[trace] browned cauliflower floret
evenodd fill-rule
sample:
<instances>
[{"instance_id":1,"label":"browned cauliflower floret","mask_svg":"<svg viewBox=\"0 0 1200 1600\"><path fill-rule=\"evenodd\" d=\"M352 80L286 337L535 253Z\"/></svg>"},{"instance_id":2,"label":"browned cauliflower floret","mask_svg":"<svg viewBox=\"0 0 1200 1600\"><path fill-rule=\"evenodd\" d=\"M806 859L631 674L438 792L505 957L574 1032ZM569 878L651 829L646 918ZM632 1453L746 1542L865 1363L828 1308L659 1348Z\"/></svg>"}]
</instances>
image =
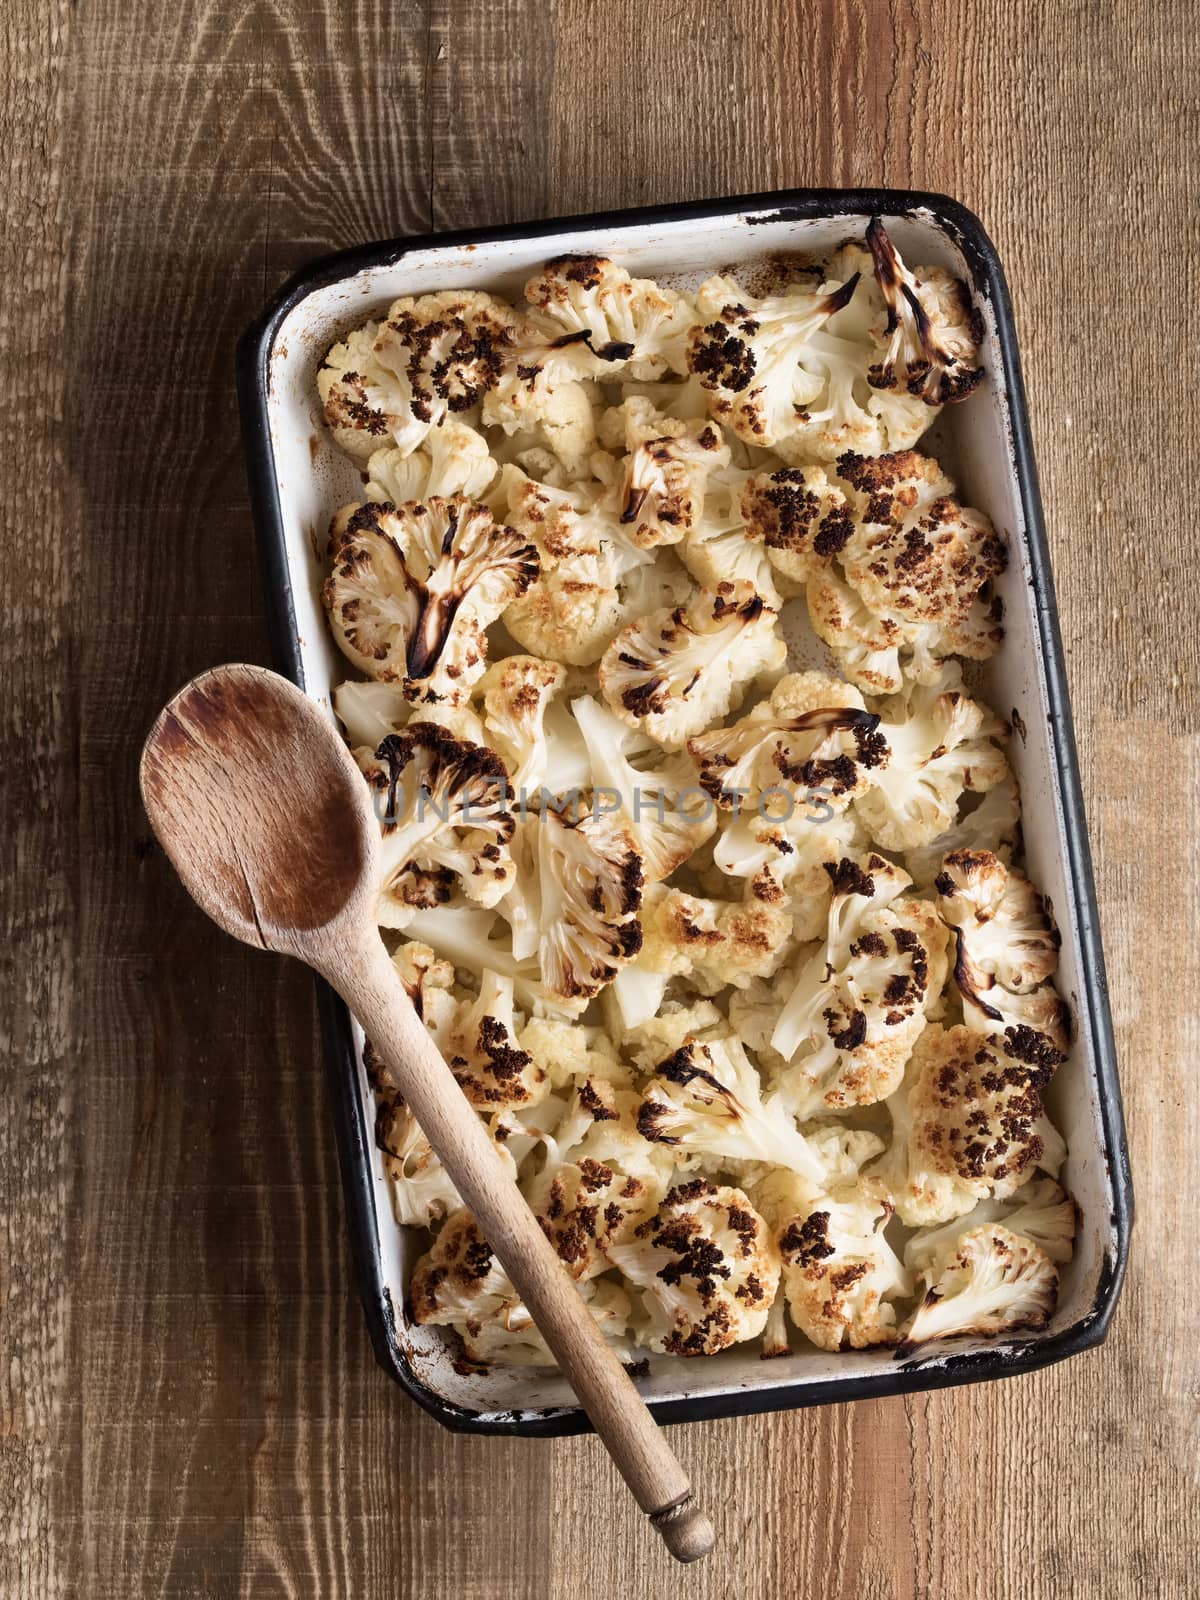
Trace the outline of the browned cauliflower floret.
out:
<instances>
[{"instance_id":1,"label":"browned cauliflower floret","mask_svg":"<svg viewBox=\"0 0 1200 1600\"><path fill-rule=\"evenodd\" d=\"M478 906L495 906L512 887L516 872L509 848L515 824L509 805L508 773L501 758L488 748L458 740L436 723L417 721L385 739L365 766L365 775L375 794L375 807L382 829L380 917L382 925L403 928L417 910L446 903L458 889Z\"/></svg>"},{"instance_id":2,"label":"browned cauliflower floret","mask_svg":"<svg viewBox=\"0 0 1200 1600\"><path fill-rule=\"evenodd\" d=\"M871 1175L895 1205L902 1222L913 1227L949 1221L968 1212L979 1198L1012 1195L1032 1177L1045 1152L1043 1090L1051 1070L1012 1060L981 1035L962 1025L948 1029L929 1023L916 1044L901 1088L888 1100L893 1122L892 1144Z\"/></svg>"},{"instance_id":3,"label":"browned cauliflower floret","mask_svg":"<svg viewBox=\"0 0 1200 1600\"><path fill-rule=\"evenodd\" d=\"M851 1182L827 1190L783 1169L775 1169L753 1186L753 1199L774 1230L781 1257L784 1295L794 1323L820 1349L866 1348L897 1342L899 1334L896 1302L912 1295L912 1278L883 1235L892 1214L891 1206Z\"/></svg>"},{"instance_id":4,"label":"browned cauliflower floret","mask_svg":"<svg viewBox=\"0 0 1200 1600\"><path fill-rule=\"evenodd\" d=\"M530 1053L518 1044L518 1025L514 1017L513 980L486 969L481 974L478 996L466 996L456 1007L453 1015L431 1030L446 1061L468 1100L479 1111L492 1112L537 1104L550 1088L546 1074Z\"/></svg>"},{"instance_id":5,"label":"browned cauliflower floret","mask_svg":"<svg viewBox=\"0 0 1200 1600\"><path fill-rule=\"evenodd\" d=\"M996 741L1008 738L1008 723L960 690L957 670L947 670L941 682L930 685L908 684L902 693L884 702L878 733L881 757L870 774L871 783L857 798L857 811L877 845L888 850L916 849L953 828L964 792L987 792L1008 777L1008 762Z\"/></svg>"},{"instance_id":6,"label":"browned cauliflower floret","mask_svg":"<svg viewBox=\"0 0 1200 1600\"><path fill-rule=\"evenodd\" d=\"M586 746L590 768L590 782L597 800L616 812L633 835L643 859L646 881L653 884L670 876L710 837L715 827L712 809L695 789L691 767L680 758L665 762L660 748L652 740L630 728L596 699L584 696L572 702L571 710ZM639 756L644 764L639 767L633 761Z\"/></svg>"},{"instance_id":7,"label":"browned cauliflower floret","mask_svg":"<svg viewBox=\"0 0 1200 1600\"><path fill-rule=\"evenodd\" d=\"M723 902L692 895L679 888L657 888L647 892L643 918L643 944L638 966L671 977L684 977L702 994L714 994L731 984L739 988L777 971L791 945L791 919L785 910L751 899L741 902Z\"/></svg>"},{"instance_id":8,"label":"browned cauliflower floret","mask_svg":"<svg viewBox=\"0 0 1200 1600\"><path fill-rule=\"evenodd\" d=\"M947 856L935 881L942 918L953 928L956 941L955 979L968 1027L988 1036L1009 1055L1029 1065L1051 1070L1065 1060L1069 1042L1069 1013L1050 980L1057 967L1061 940L1044 898L1027 878L1007 867L991 852L960 850Z\"/></svg>"},{"instance_id":9,"label":"browned cauliflower floret","mask_svg":"<svg viewBox=\"0 0 1200 1600\"><path fill-rule=\"evenodd\" d=\"M472 409L499 376L500 352L510 337L515 318L510 309L487 294L470 291L451 291L394 301L383 323L366 325L329 350L317 379L327 422L340 446L362 460L390 441L405 455L411 453L446 416Z\"/></svg>"},{"instance_id":10,"label":"browned cauliflower floret","mask_svg":"<svg viewBox=\"0 0 1200 1600\"><path fill-rule=\"evenodd\" d=\"M600 685L614 712L631 726L643 728L667 749L681 750L688 739L728 713L753 677L783 665L787 647L776 629L777 615L748 584L721 584L714 590L699 590L689 605L652 612L621 630L600 660Z\"/></svg>"},{"instance_id":11,"label":"browned cauliflower floret","mask_svg":"<svg viewBox=\"0 0 1200 1600\"><path fill-rule=\"evenodd\" d=\"M417 704L462 704L485 666L487 643L484 629L538 577L538 552L513 529L495 524L487 508L462 497L434 498L427 502L375 502L343 508L333 520L328 546L333 566L322 593L334 637L353 664L373 678L402 685L405 697Z\"/></svg>"},{"instance_id":12,"label":"browned cauliflower floret","mask_svg":"<svg viewBox=\"0 0 1200 1600\"><path fill-rule=\"evenodd\" d=\"M792 582L803 584L840 552L855 529L844 494L820 466L801 466L761 472L748 478L740 500L748 538L762 541L771 565Z\"/></svg>"},{"instance_id":13,"label":"browned cauliflower floret","mask_svg":"<svg viewBox=\"0 0 1200 1600\"><path fill-rule=\"evenodd\" d=\"M684 421L660 415L646 397L632 395L619 409L609 412L600 434L604 442L627 452L620 478L614 481L613 511L628 539L640 550L675 544L697 527L703 514L707 481L714 469L729 465L729 450L715 424L707 421Z\"/></svg>"},{"instance_id":14,"label":"browned cauliflower floret","mask_svg":"<svg viewBox=\"0 0 1200 1600\"><path fill-rule=\"evenodd\" d=\"M691 1356L712 1354L761 1333L779 1285L779 1258L768 1229L742 1191L697 1179L673 1189L656 1212L637 1226L632 1237L609 1248L609 1257L638 1292L634 1315L635 1341L661 1353Z\"/></svg>"},{"instance_id":15,"label":"browned cauliflower floret","mask_svg":"<svg viewBox=\"0 0 1200 1600\"><path fill-rule=\"evenodd\" d=\"M985 376L979 362L981 325L963 282L938 266L908 269L887 234L880 219L873 218L866 235L874 266L874 277L886 309L886 324L875 335L885 347L880 360L869 372L869 380L876 388L900 388L931 406L960 401L973 392Z\"/></svg>"},{"instance_id":16,"label":"browned cauliflower floret","mask_svg":"<svg viewBox=\"0 0 1200 1600\"><path fill-rule=\"evenodd\" d=\"M469 1359L484 1364L496 1359L509 1364L553 1366L554 1361L508 1276L468 1211L460 1210L448 1219L428 1252L415 1264L409 1286L409 1302L413 1319L417 1324L451 1326L458 1332ZM602 1330L608 1337L619 1340L624 1336L629 1309L628 1295L609 1279L582 1280L577 1287Z\"/></svg>"},{"instance_id":17,"label":"browned cauliflower floret","mask_svg":"<svg viewBox=\"0 0 1200 1600\"><path fill-rule=\"evenodd\" d=\"M900 1083L906 1062L926 1023L927 1010L940 994L947 968L945 932L930 902L903 896L911 881L903 871L873 854L863 865L845 858L829 871L833 886L826 937L797 973L794 987L778 996L783 1001L768 1035L769 1013L763 1007L752 1017L736 1013L752 1049L761 1042L790 1067L780 1075L780 1085L793 1109L801 1116L820 1115L886 1099Z\"/></svg>"},{"instance_id":18,"label":"browned cauliflower floret","mask_svg":"<svg viewBox=\"0 0 1200 1600\"><path fill-rule=\"evenodd\" d=\"M874 769L887 753L876 732L880 717L866 711L862 696L851 686L817 672L789 674L775 685L769 698L730 726L713 728L688 740L687 747L704 789L723 810L759 810L765 796L776 796L793 808L814 792L837 810L868 789Z\"/></svg>"},{"instance_id":19,"label":"browned cauliflower floret","mask_svg":"<svg viewBox=\"0 0 1200 1600\"><path fill-rule=\"evenodd\" d=\"M900 689L905 674L926 682L937 680L944 658L956 654L982 660L993 653L1002 637L1000 602L991 587L1006 565L1005 545L985 516L956 503L953 485L933 459L910 451L868 459L849 452L838 459L838 471L849 488L855 528L833 564L811 575L808 587L809 610L816 633L830 646L849 679L870 694L892 694Z\"/></svg>"},{"instance_id":20,"label":"browned cauliflower floret","mask_svg":"<svg viewBox=\"0 0 1200 1600\"><path fill-rule=\"evenodd\" d=\"M925 1294L906 1330L904 1345L906 1351L930 1340L968 1334L987 1336L1045 1327L1056 1307L1059 1275L1055 1264L1035 1243L1003 1226L992 1224L967 1231L931 1260L924 1269Z\"/></svg>"},{"instance_id":21,"label":"browned cauliflower floret","mask_svg":"<svg viewBox=\"0 0 1200 1600\"><path fill-rule=\"evenodd\" d=\"M574 722L560 696L569 676L565 665L533 656L511 655L495 663L476 687L483 704L483 738L502 755L510 772L514 795L533 806L543 789L555 795L590 782L587 753Z\"/></svg>"},{"instance_id":22,"label":"browned cauliflower floret","mask_svg":"<svg viewBox=\"0 0 1200 1600\"><path fill-rule=\"evenodd\" d=\"M700 1038L690 1036L654 1066L652 1078L645 1088L637 1119L638 1130L650 1141L671 1146L681 1154L700 1156L702 1165L718 1168L731 1162L759 1162L788 1169L816 1183L824 1174L824 1162L797 1128L795 1118L779 1095L763 1096L759 1074L735 1036Z\"/></svg>"},{"instance_id":23,"label":"browned cauliflower floret","mask_svg":"<svg viewBox=\"0 0 1200 1600\"><path fill-rule=\"evenodd\" d=\"M694 317L688 299L647 279L636 279L609 258L593 255L564 255L551 260L525 284L525 297L531 308L531 319L551 339L579 344L587 353L591 374L606 379L627 376L637 379L655 379L665 371L684 372L685 341Z\"/></svg>"},{"instance_id":24,"label":"browned cauliflower floret","mask_svg":"<svg viewBox=\"0 0 1200 1600\"><path fill-rule=\"evenodd\" d=\"M525 820L518 839L517 881L502 909L516 928L532 929L531 948L537 949L544 988L564 1004L579 1010L613 980L618 970L637 955L643 940L638 914L645 880L643 862L632 833L618 817L581 806L548 804Z\"/></svg>"}]
</instances>

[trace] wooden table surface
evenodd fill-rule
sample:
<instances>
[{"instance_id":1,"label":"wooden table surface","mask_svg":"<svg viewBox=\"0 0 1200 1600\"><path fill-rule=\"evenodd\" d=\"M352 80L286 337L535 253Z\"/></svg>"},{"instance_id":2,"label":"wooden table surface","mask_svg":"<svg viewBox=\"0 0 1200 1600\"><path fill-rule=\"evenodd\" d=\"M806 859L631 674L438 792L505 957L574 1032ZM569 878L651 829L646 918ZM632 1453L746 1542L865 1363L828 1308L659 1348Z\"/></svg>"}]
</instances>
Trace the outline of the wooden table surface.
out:
<instances>
[{"instance_id":1,"label":"wooden table surface","mask_svg":"<svg viewBox=\"0 0 1200 1600\"><path fill-rule=\"evenodd\" d=\"M1186 3L825 3L367 0L8 0L3 10L3 454L0 676L4 709L0 1132L0 1596L32 1597L642 1597L1193 1596L1200 1531L1200 1430L1198 781L1200 777L1196 508L1198 29ZM232 381L235 336L289 271L328 249L393 234L783 186L872 183L943 190L975 209L999 246L1014 292L1049 524L1101 902L1140 1214L1125 1297L1106 1348L1030 1378L907 1399L677 1429L672 1436L720 1526L721 1550L702 1570L673 1571L592 1439L548 1443L451 1437L404 1400L375 1367L354 1293L309 978L226 942L185 903L139 813L134 759L154 710L188 675L226 658L267 659Z\"/></svg>"}]
</instances>

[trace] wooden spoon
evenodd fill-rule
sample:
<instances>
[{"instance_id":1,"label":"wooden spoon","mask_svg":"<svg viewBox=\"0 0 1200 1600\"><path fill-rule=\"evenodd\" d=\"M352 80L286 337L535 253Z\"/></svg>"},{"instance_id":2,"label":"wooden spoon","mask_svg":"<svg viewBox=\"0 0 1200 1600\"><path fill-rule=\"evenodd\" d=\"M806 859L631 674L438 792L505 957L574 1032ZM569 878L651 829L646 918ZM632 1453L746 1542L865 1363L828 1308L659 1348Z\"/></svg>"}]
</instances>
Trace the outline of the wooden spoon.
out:
<instances>
[{"instance_id":1,"label":"wooden spoon","mask_svg":"<svg viewBox=\"0 0 1200 1600\"><path fill-rule=\"evenodd\" d=\"M695 1561L711 1550L715 1534L705 1514L692 1503L690 1483L618 1360L606 1344L571 1280L409 1000L376 928L379 831L366 784L328 717L291 683L265 669L235 664L194 678L163 710L145 742L140 769L142 796L154 831L188 891L217 924L245 943L296 957L316 970L342 995L390 1068L401 1093L504 1267L638 1502L679 1562Z\"/></svg>"}]
</instances>

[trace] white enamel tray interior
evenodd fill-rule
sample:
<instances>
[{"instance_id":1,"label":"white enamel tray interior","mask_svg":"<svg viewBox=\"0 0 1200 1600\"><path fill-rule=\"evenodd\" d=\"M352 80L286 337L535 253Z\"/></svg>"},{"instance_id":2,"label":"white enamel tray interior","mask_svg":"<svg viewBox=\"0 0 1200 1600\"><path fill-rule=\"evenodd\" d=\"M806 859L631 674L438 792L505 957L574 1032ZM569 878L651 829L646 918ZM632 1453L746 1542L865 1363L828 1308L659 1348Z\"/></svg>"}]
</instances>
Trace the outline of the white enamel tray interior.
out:
<instances>
[{"instance_id":1,"label":"white enamel tray interior","mask_svg":"<svg viewBox=\"0 0 1200 1600\"><path fill-rule=\"evenodd\" d=\"M608 253L631 271L689 287L719 269L749 274L770 255L826 252L865 227L865 217L775 221L765 212L752 224L740 214L610 230L585 227L539 238L425 248L312 292L295 307L279 329L270 364L269 413L306 690L327 705L331 686L350 674L327 633L319 596L325 535L333 510L362 492L358 469L332 446L321 422L314 374L334 337L385 308L394 297L446 288L482 288L519 297L521 284L542 259L565 252ZM1071 1153L1063 1180L1078 1202L1082 1220L1074 1258L1064 1273L1057 1314L1042 1340L1077 1324L1092 1308L1107 1256L1112 1261L1112 1192L1106 1166L1089 1020L1079 1001L1079 948L1068 884L1063 812L1048 721L1046 688L1008 420L1005 375L991 307L984 303L986 385L963 405L949 407L923 444L948 467L965 501L986 511L1008 542L1010 561L1001 585L1007 628L1005 644L976 680L987 701L1002 714L1017 712L1026 737L1014 739L1009 753L1021 786L1028 872L1053 902L1063 939L1058 985L1071 1006L1076 1035L1070 1060L1057 1072L1047 1100ZM454 1372L449 1341L442 1330L405 1327L398 1312L420 1237L396 1225L380 1156L372 1151L382 1275L397 1311L397 1335L418 1380L449 1404L498 1419L573 1404L571 1393L556 1374L510 1368L467 1377ZM895 1368L889 1349L831 1355L811 1348L763 1362L754 1343L705 1359L654 1358L639 1387L647 1398L677 1399L852 1378ZM899 250L911 264L943 264L969 278L957 248L931 215L883 219ZM786 613L787 631L799 664L821 659L801 604ZM938 1350L939 1358L997 1343L959 1339ZM360 1091L373 1119L370 1092L360 1064Z\"/></svg>"}]
</instances>

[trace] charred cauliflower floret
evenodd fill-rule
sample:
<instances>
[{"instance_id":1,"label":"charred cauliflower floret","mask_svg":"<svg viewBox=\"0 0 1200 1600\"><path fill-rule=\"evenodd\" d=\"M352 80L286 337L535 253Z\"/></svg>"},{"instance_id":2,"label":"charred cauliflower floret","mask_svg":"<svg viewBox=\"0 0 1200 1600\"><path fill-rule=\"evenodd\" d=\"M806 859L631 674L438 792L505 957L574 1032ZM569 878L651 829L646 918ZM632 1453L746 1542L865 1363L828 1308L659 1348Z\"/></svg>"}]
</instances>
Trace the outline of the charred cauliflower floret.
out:
<instances>
[{"instance_id":1,"label":"charred cauliflower floret","mask_svg":"<svg viewBox=\"0 0 1200 1600\"><path fill-rule=\"evenodd\" d=\"M922 846L908 849L904 854L904 863L918 888L924 893L931 888L946 856L960 850L977 850L988 848L1007 865L1021 851L1022 841L1020 794L1016 779L1010 771L1002 780L986 791L978 805L958 818L949 829Z\"/></svg>"},{"instance_id":2,"label":"charred cauliflower floret","mask_svg":"<svg viewBox=\"0 0 1200 1600\"><path fill-rule=\"evenodd\" d=\"M790 949L792 922L786 911L750 898L740 903L711 900L674 888L650 890L643 913L643 947L637 963L641 969L671 977L686 977L701 994L714 994L732 984L737 989L775 972Z\"/></svg>"},{"instance_id":3,"label":"charred cauliflower floret","mask_svg":"<svg viewBox=\"0 0 1200 1600\"><path fill-rule=\"evenodd\" d=\"M657 1212L640 1223L628 1241L609 1247L609 1257L637 1292L633 1324L635 1341L659 1353L692 1356L713 1354L761 1333L779 1285L779 1258L765 1223L742 1191L697 1179L672 1189Z\"/></svg>"},{"instance_id":4,"label":"charred cauliflower floret","mask_svg":"<svg viewBox=\"0 0 1200 1600\"><path fill-rule=\"evenodd\" d=\"M493 1360L529 1365L554 1366L554 1361L517 1292L469 1212L461 1210L448 1219L428 1252L415 1264L409 1286L409 1302L413 1319L417 1324L450 1326L458 1331L468 1358L485 1365ZM579 1283L579 1290L601 1329L612 1339L624 1335L630 1302L619 1286L607 1280Z\"/></svg>"},{"instance_id":5,"label":"charred cauliflower floret","mask_svg":"<svg viewBox=\"0 0 1200 1600\"><path fill-rule=\"evenodd\" d=\"M317 379L327 421L338 444L350 454L364 460L390 440L403 454L410 454L446 416L472 410L497 378L499 354L515 318L508 308L488 295L469 291L453 291L394 301L381 325L369 324L329 350Z\"/></svg>"},{"instance_id":6,"label":"charred cauliflower floret","mask_svg":"<svg viewBox=\"0 0 1200 1600\"><path fill-rule=\"evenodd\" d=\"M954 932L956 947L954 974L968 1027L991 1038L1006 1054L1033 1067L1051 1070L1065 1060L1069 1042L1069 1013L1050 980L1057 967L1061 939L1044 898L1026 878L1008 868L991 852L962 850L947 855L935 882L941 916Z\"/></svg>"},{"instance_id":7,"label":"charred cauliflower floret","mask_svg":"<svg viewBox=\"0 0 1200 1600\"><path fill-rule=\"evenodd\" d=\"M888 1102L893 1121L892 1144L871 1174L894 1203L901 1221L912 1228L948 1221L969 1212L979 1198L1011 1196L1032 1177L1045 1152L1043 1090L1051 1070L1014 1061L979 1034L961 1025L949 1029L930 1023L919 1038L900 1088Z\"/></svg>"},{"instance_id":8,"label":"charred cauliflower floret","mask_svg":"<svg viewBox=\"0 0 1200 1600\"><path fill-rule=\"evenodd\" d=\"M638 916L645 881L642 858L632 835L617 817L584 810L572 818L566 807L545 806L538 816L530 819L524 834L532 852L530 892L535 898L541 976L548 991L565 1002L581 1005L599 993L641 949L642 931Z\"/></svg>"},{"instance_id":9,"label":"charred cauliflower floret","mask_svg":"<svg viewBox=\"0 0 1200 1600\"><path fill-rule=\"evenodd\" d=\"M686 298L647 279L636 279L610 259L592 255L566 255L552 259L526 283L524 292L534 321L551 338L580 342L589 354L591 374L607 380L625 375L640 380L657 378L666 371L685 371L685 342L693 320L692 309Z\"/></svg>"},{"instance_id":10,"label":"charred cauliflower floret","mask_svg":"<svg viewBox=\"0 0 1200 1600\"><path fill-rule=\"evenodd\" d=\"M706 480L703 510L678 547L679 558L696 584L713 589L722 583L749 583L766 603L777 609L784 598L803 589L783 577L770 562L761 531L750 524L746 513L745 490L753 475L738 467L718 468Z\"/></svg>"},{"instance_id":11,"label":"charred cauliflower floret","mask_svg":"<svg viewBox=\"0 0 1200 1600\"><path fill-rule=\"evenodd\" d=\"M1008 738L1008 723L954 686L908 684L902 693L884 702L878 732L882 755L870 775L870 785L857 798L857 811L876 843L886 850L910 850L924 845L953 827L964 792L984 793L1008 777L1008 763L997 741Z\"/></svg>"},{"instance_id":12,"label":"charred cauliflower floret","mask_svg":"<svg viewBox=\"0 0 1200 1600\"><path fill-rule=\"evenodd\" d=\"M853 687L816 672L790 674L773 687L770 697L733 724L691 737L686 745L703 788L722 810L760 810L765 796L778 796L790 809L814 793L839 810L868 788L873 768L882 761L886 749L876 734L879 716L867 712L861 695Z\"/></svg>"},{"instance_id":13,"label":"charred cauliflower floret","mask_svg":"<svg viewBox=\"0 0 1200 1600\"><path fill-rule=\"evenodd\" d=\"M910 1237L904 1248L905 1265L912 1271L925 1272L938 1260L952 1254L960 1238L971 1229L999 1223L1011 1232L1030 1240L1054 1262L1061 1265L1071 1260L1077 1224L1075 1203L1052 1178L1032 1180L1008 1200L989 1199L981 1201L965 1216L939 1226L919 1230Z\"/></svg>"},{"instance_id":14,"label":"charred cauliflower floret","mask_svg":"<svg viewBox=\"0 0 1200 1600\"><path fill-rule=\"evenodd\" d=\"M531 804L544 788L554 795L587 782L589 773L585 749L560 697L569 673L563 664L532 656L512 655L492 665L476 688L482 699L484 737L504 758L515 794Z\"/></svg>"},{"instance_id":15,"label":"charred cauliflower floret","mask_svg":"<svg viewBox=\"0 0 1200 1600\"><path fill-rule=\"evenodd\" d=\"M659 883L681 866L714 833L715 821L703 795L695 791L692 771L677 761L674 769L664 763L659 746L631 729L596 699L584 695L572 703L571 710L587 748L593 794L614 809L633 836L642 856L646 883ZM648 763L639 769L633 758L638 754ZM649 744L653 753L638 748Z\"/></svg>"},{"instance_id":16,"label":"charred cauliflower floret","mask_svg":"<svg viewBox=\"0 0 1200 1600\"><path fill-rule=\"evenodd\" d=\"M763 1097L759 1074L735 1037L699 1039L688 1037L668 1056L658 1062L643 1095L637 1118L638 1131L649 1141L674 1147L681 1155L698 1154L704 1164L718 1167L729 1162L762 1162L800 1173L815 1183L823 1176L823 1164L796 1126L795 1119L779 1096Z\"/></svg>"},{"instance_id":17,"label":"charred cauliflower floret","mask_svg":"<svg viewBox=\"0 0 1200 1600\"><path fill-rule=\"evenodd\" d=\"M933 459L910 451L869 459L848 452L839 458L838 471L848 488L855 527L832 566L811 575L808 586L809 611L816 632L830 646L847 677L869 694L897 693L906 674L923 682L936 681L945 657L956 654L979 660L993 654L1002 636L1001 605L991 586L1007 565L1004 544L983 514L963 507L953 498L955 488Z\"/></svg>"},{"instance_id":18,"label":"charred cauliflower floret","mask_svg":"<svg viewBox=\"0 0 1200 1600\"><path fill-rule=\"evenodd\" d=\"M382 829L380 920L384 926L404 927L417 910L445 904L457 890L479 907L495 906L512 887L516 872L508 846L515 826L509 805L509 778L503 762L492 750L458 740L437 724L417 720L383 741L364 767Z\"/></svg>"},{"instance_id":19,"label":"charred cauliflower floret","mask_svg":"<svg viewBox=\"0 0 1200 1600\"><path fill-rule=\"evenodd\" d=\"M866 836L852 811L837 811L823 795L815 793L798 796L790 815L774 815L778 798L772 795L761 811L744 812L726 825L712 853L716 871L744 881L746 898L787 912L791 916L793 937L803 942L824 938L832 889L831 872L844 857L857 855L866 843Z\"/></svg>"},{"instance_id":20,"label":"charred cauliflower floret","mask_svg":"<svg viewBox=\"0 0 1200 1600\"><path fill-rule=\"evenodd\" d=\"M891 1205L849 1183L830 1192L790 1173L776 1169L752 1187L754 1201L773 1227L781 1256L783 1293L794 1324L821 1350L860 1349L898 1342L899 1334L896 1302L912 1295L911 1275L887 1242L883 1232L892 1214Z\"/></svg>"},{"instance_id":21,"label":"charred cauliflower floret","mask_svg":"<svg viewBox=\"0 0 1200 1600\"><path fill-rule=\"evenodd\" d=\"M332 568L322 594L334 636L350 661L372 678L402 685L406 698L418 704L462 703L485 666L487 643L484 630L539 574L537 551L511 528L496 525L486 507L460 497L434 498L427 502L373 502L344 508L332 522L329 545Z\"/></svg>"},{"instance_id":22,"label":"charred cauliflower floret","mask_svg":"<svg viewBox=\"0 0 1200 1600\"><path fill-rule=\"evenodd\" d=\"M464 1000L440 1027L430 1027L440 1049L466 1097L477 1110L490 1113L538 1103L550 1089L546 1074L529 1052L518 1044L518 1025L514 1017L513 979L485 969L481 975L478 995Z\"/></svg>"},{"instance_id":23,"label":"charred cauliflower floret","mask_svg":"<svg viewBox=\"0 0 1200 1600\"><path fill-rule=\"evenodd\" d=\"M614 481L615 495L614 513L626 537L641 550L676 544L699 525L704 510L706 487L711 472L729 464L729 450L718 428L709 421L684 421L659 415L646 397L632 396L617 410L609 412L610 433L601 432L602 440L627 451L620 478Z\"/></svg>"},{"instance_id":24,"label":"charred cauliflower floret","mask_svg":"<svg viewBox=\"0 0 1200 1600\"><path fill-rule=\"evenodd\" d=\"M930 1340L968 1334L987 1336L1046 1327L1057 1303L1059 1271L1052 1260L1031 1240L994 1223L968 1231L927 1263L923 1276L925 1293L906 1329L904 1346L907 1351Z\"/></svg>"},{"instance_id":25,"label":"charred cauliflower floret","mask_svg":"<svg viewBox=\"0 0 1200 1600\"><path fill-rule=\"evenodd\" d=\"M446 497L462 495L472 499L482 498L499 471L482 434L456 418L448 417L430 431L421 447L407 454L393 446L375 451L368 460L365 494L368 500L400 504L411 501L426 501L433 496Z\"/></svg>"},{"instance_id":26,"label":"charred cauliflower floret","mask_svg":"<svg viewBox=\"0 0 1200 1600\"><path fill-rule=\"evenodd\" d=\"M753 677L780 667L786 656L786 646L776 627L777 616L748 585L721 584L714 590L699 590L689 605L651 613L622 629L602 657L599 670L601 689L615 713L632 727L642 728L667 749L681 750L688 739L728 713Z\"/></svg>"},{"instance_id":27,"label":"charred cauliflower floret","mask_svg":"<svg viewBox=\"0 0 1200 1600\"><path fill-rule=\"evenodd\" d=\"M815 286L796 285L762 299L751 296L731 279L718 277L703 284L697 296L698 326L692 331L689 358L690 368L710 392L711 413L748 443L772 447L789 462L831 461L848 448L874 454L911 447L933 419L927 407L906 393L888 392L872 385L868 374L879 350L855 304L862 280L857 269L843 277L834 266L835 275Z\"/></svg>"},{"instance_id":28,"label":"charred cauliflower floret","mask_svg":"<svg viewBox=\"0 0 1200 1600\"><path fill-rule=\"evenodd\" d=\"M844 494L820 466L803 466L760 472L749 477L742 492L741 505L747 536L761 542L772 567L795 584L804 584L815 573L824 569L833 557L839 554L855 529Z\"/></svg>"},{"instance_id":29,"label":"charred cauliflower floret","mask_svg":"<svg viewBox=\"0 0 1200 1600\"><path fill-rule=\"evenodd\" d=\"M910 883L906 873L874 854L862 865L846 857L830 873L833 889L826 937L799 972L766 1041L775 1056L791 1064L779 1082L795 1110L802 1116L820 1115L886 1099L900 1083L907 1060L926 1023L927 1009L940 993L947 967L945 932L931 904L903 896ZM753 1049L757 1033L747 1038Z\"/></svg>"},{"instance_id":30,"label":"charred cauliflower floret","mask_svg":"<svg viewBox=\"0 0 1200 1600\"><path fill-rule=\"evenodd\" d=\"M868 225L866 239L873 261L875 283L886 310L886 321L875 335L884 348L880 358L867 375L874 388L902 389L932 407L963 400L979 386L984 375L978 359L982 328L963 282L943 269L931 266L908 269L889 238L879 217Z\"/></svg>"}]
</instances>

